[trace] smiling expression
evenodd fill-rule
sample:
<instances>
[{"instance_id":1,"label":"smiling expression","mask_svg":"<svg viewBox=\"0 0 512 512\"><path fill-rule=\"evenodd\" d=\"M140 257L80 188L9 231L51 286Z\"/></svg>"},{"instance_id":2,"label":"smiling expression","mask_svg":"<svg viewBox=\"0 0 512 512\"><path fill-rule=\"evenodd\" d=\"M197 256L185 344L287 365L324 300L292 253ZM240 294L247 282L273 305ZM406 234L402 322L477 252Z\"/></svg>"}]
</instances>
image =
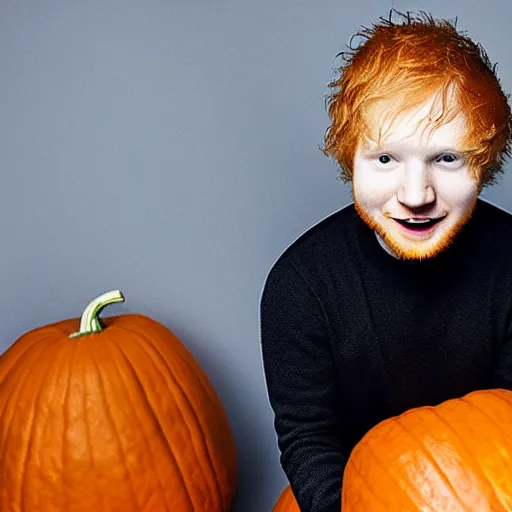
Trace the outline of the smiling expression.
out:
<instances>
[{"instance_id":1,"label":"smiling expression","mask_svg":"<svg viewBox=\"0 0 512 512\"><path fill-rule=\"evenodd\" d=\"M390 254L398 259L414 260L434 257L446 249L470 218L475 208L479 191L479 185L468 167L461 142L467 130L465 118L460 111L454 118L437 128L429 129L427 118L436 110L437 101L434 97L425 104L402 118L389 129L379 145L374 134L369 134L359 145L354 156L352 187L355 208L362 219L376 234L380 244ZM390 105L381 101L368 111L366 118L369 126L382 127L384 117L389 111Z\"/></svg>"}]
</instances>

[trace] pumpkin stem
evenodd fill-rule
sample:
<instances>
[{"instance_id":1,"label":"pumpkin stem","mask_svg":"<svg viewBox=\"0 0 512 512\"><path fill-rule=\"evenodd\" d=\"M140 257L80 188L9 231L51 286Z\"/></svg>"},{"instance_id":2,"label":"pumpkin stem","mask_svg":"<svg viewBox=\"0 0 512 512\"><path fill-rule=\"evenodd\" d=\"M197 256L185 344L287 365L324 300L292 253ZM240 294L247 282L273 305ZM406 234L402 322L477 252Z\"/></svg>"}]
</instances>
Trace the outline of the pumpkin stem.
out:
<instances>
[{"instance_id":1,"label":"pumpkin stem","mask_svg":"<svg viewBox=\"0 0 512 512\"><path fill-rule=\"evenodd\" d=\"M119 290L114 290L105 293L94 299L87 305L81 317L79 331L68 336L72 338L93 333L97 333L103 331L103 326L100 320L99 315L102 309L111 304L115 303L124 302L124 297Z\"/></svg>"}]
</instances>

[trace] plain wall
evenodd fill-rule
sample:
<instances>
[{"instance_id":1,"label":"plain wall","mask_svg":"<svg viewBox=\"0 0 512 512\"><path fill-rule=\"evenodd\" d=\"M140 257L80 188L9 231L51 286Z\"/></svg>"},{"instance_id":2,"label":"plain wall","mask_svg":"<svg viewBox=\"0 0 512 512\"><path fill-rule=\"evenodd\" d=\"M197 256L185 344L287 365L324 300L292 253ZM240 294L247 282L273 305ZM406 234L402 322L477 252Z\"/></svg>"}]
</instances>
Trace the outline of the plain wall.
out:
<instances>
[{"instance_id":1,"label":"plain wall","mask_svg":"<svg viewBox=\"0 0 512 512\"><path fill-rule=\"evenodd\" d=\"M336 179L337 167L318 150L328 123L324 104L328 82L334 77L335 57L361 25L369 25L393 6L400 10L424 9L437 16L458 17L458 25L488 50L507 92L512 91L511 4L494 0L472 4L464 0L411 2L375 0L280 0L58 1L1 0L0 5L0 212L1 262L0 269L1 351L5 350L23 331L64 318L79 316L87 302L104 291L121 288L127 304L110 308L108 313L139 312L159 320L176 333L201 364L225 405L238 446L239 486L234 512L268 512L287 481L281 468L262 369L259 334L259 299L267 271L284 249L309 227L350 202L349 189ZM482 197L506 209L512 208L510 171L494 187L485 191Z\"/></svg>"}]
</instances>

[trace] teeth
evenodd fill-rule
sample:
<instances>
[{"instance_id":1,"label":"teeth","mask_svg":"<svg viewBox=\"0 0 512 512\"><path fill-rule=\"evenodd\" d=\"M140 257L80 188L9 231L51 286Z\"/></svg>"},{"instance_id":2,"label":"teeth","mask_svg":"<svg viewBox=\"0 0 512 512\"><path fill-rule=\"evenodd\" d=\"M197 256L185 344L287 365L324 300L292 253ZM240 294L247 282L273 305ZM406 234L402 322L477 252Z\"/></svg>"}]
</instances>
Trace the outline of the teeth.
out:
<instances>
[{"instance_id":1,"label":"teeth","mask_svg":"<svg viewBox=\"0 0 512 512\"><path fill-rule=\"evenodd\" d=\"M419 220L409 219L405 221L408 223L418 223L416 224L426 223L430 222L430 219L425 219Z\"/></svg>"}]
</instances>

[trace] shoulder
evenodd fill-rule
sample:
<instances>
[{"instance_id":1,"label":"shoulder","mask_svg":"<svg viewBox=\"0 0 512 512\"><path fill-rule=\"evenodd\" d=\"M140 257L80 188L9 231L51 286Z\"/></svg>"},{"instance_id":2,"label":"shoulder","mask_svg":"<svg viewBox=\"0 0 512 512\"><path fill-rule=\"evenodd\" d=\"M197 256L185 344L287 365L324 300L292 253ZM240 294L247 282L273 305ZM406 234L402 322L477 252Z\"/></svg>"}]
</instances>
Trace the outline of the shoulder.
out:
<instances>
[{"instance_id":1,"label":"shoulder","mask_svg":"<svg viewBox=\"0 0 512 512\"><path fill-rule=\"evenodd\" d=\"M473 216L473 228L469 228L469 236L473 265L488 274L505 277L509 283L512 278L512 214L500 207L486 200L479 198L476 211Z\"/></svg>"},{"instance_id":2,"label":"shoulder","mask_svg":"<svg viewBox=\"0 0 512 512\"><path fill-rule=\"evenodd\" d=\"M511 227L512 227L512 213L509 212L502 207L496 205L488 200L479 197L477 203L483 217L493 218L498 219Z\"/></svg>"},{"instance_id":3,"label":"shoulder","mask_svg":"<svg viewBox=\"0 0 512 512\"><path fill-rule=\"evenodd\" d=\"M479 233L486 241L492 245L496 245L501 251L506 247L512 247L512 214L503 208L479 197L477 205L477 210L475 218Z\"/></svg>"},{"instance_id":4,"label":"shoulder","mask_svg":"<svg viewBox=\"0 0 512 512\"><path fill-rule=\"evenodd\" d=\"M353 203L350 204L324 218L309 228L287 247L272 266L269 272L267 280L278 275L282 277L292 275L304 276L322 272L334 259L346 258L350 246L354 243L357 214Z\"/></svg>"}]
</instances>

